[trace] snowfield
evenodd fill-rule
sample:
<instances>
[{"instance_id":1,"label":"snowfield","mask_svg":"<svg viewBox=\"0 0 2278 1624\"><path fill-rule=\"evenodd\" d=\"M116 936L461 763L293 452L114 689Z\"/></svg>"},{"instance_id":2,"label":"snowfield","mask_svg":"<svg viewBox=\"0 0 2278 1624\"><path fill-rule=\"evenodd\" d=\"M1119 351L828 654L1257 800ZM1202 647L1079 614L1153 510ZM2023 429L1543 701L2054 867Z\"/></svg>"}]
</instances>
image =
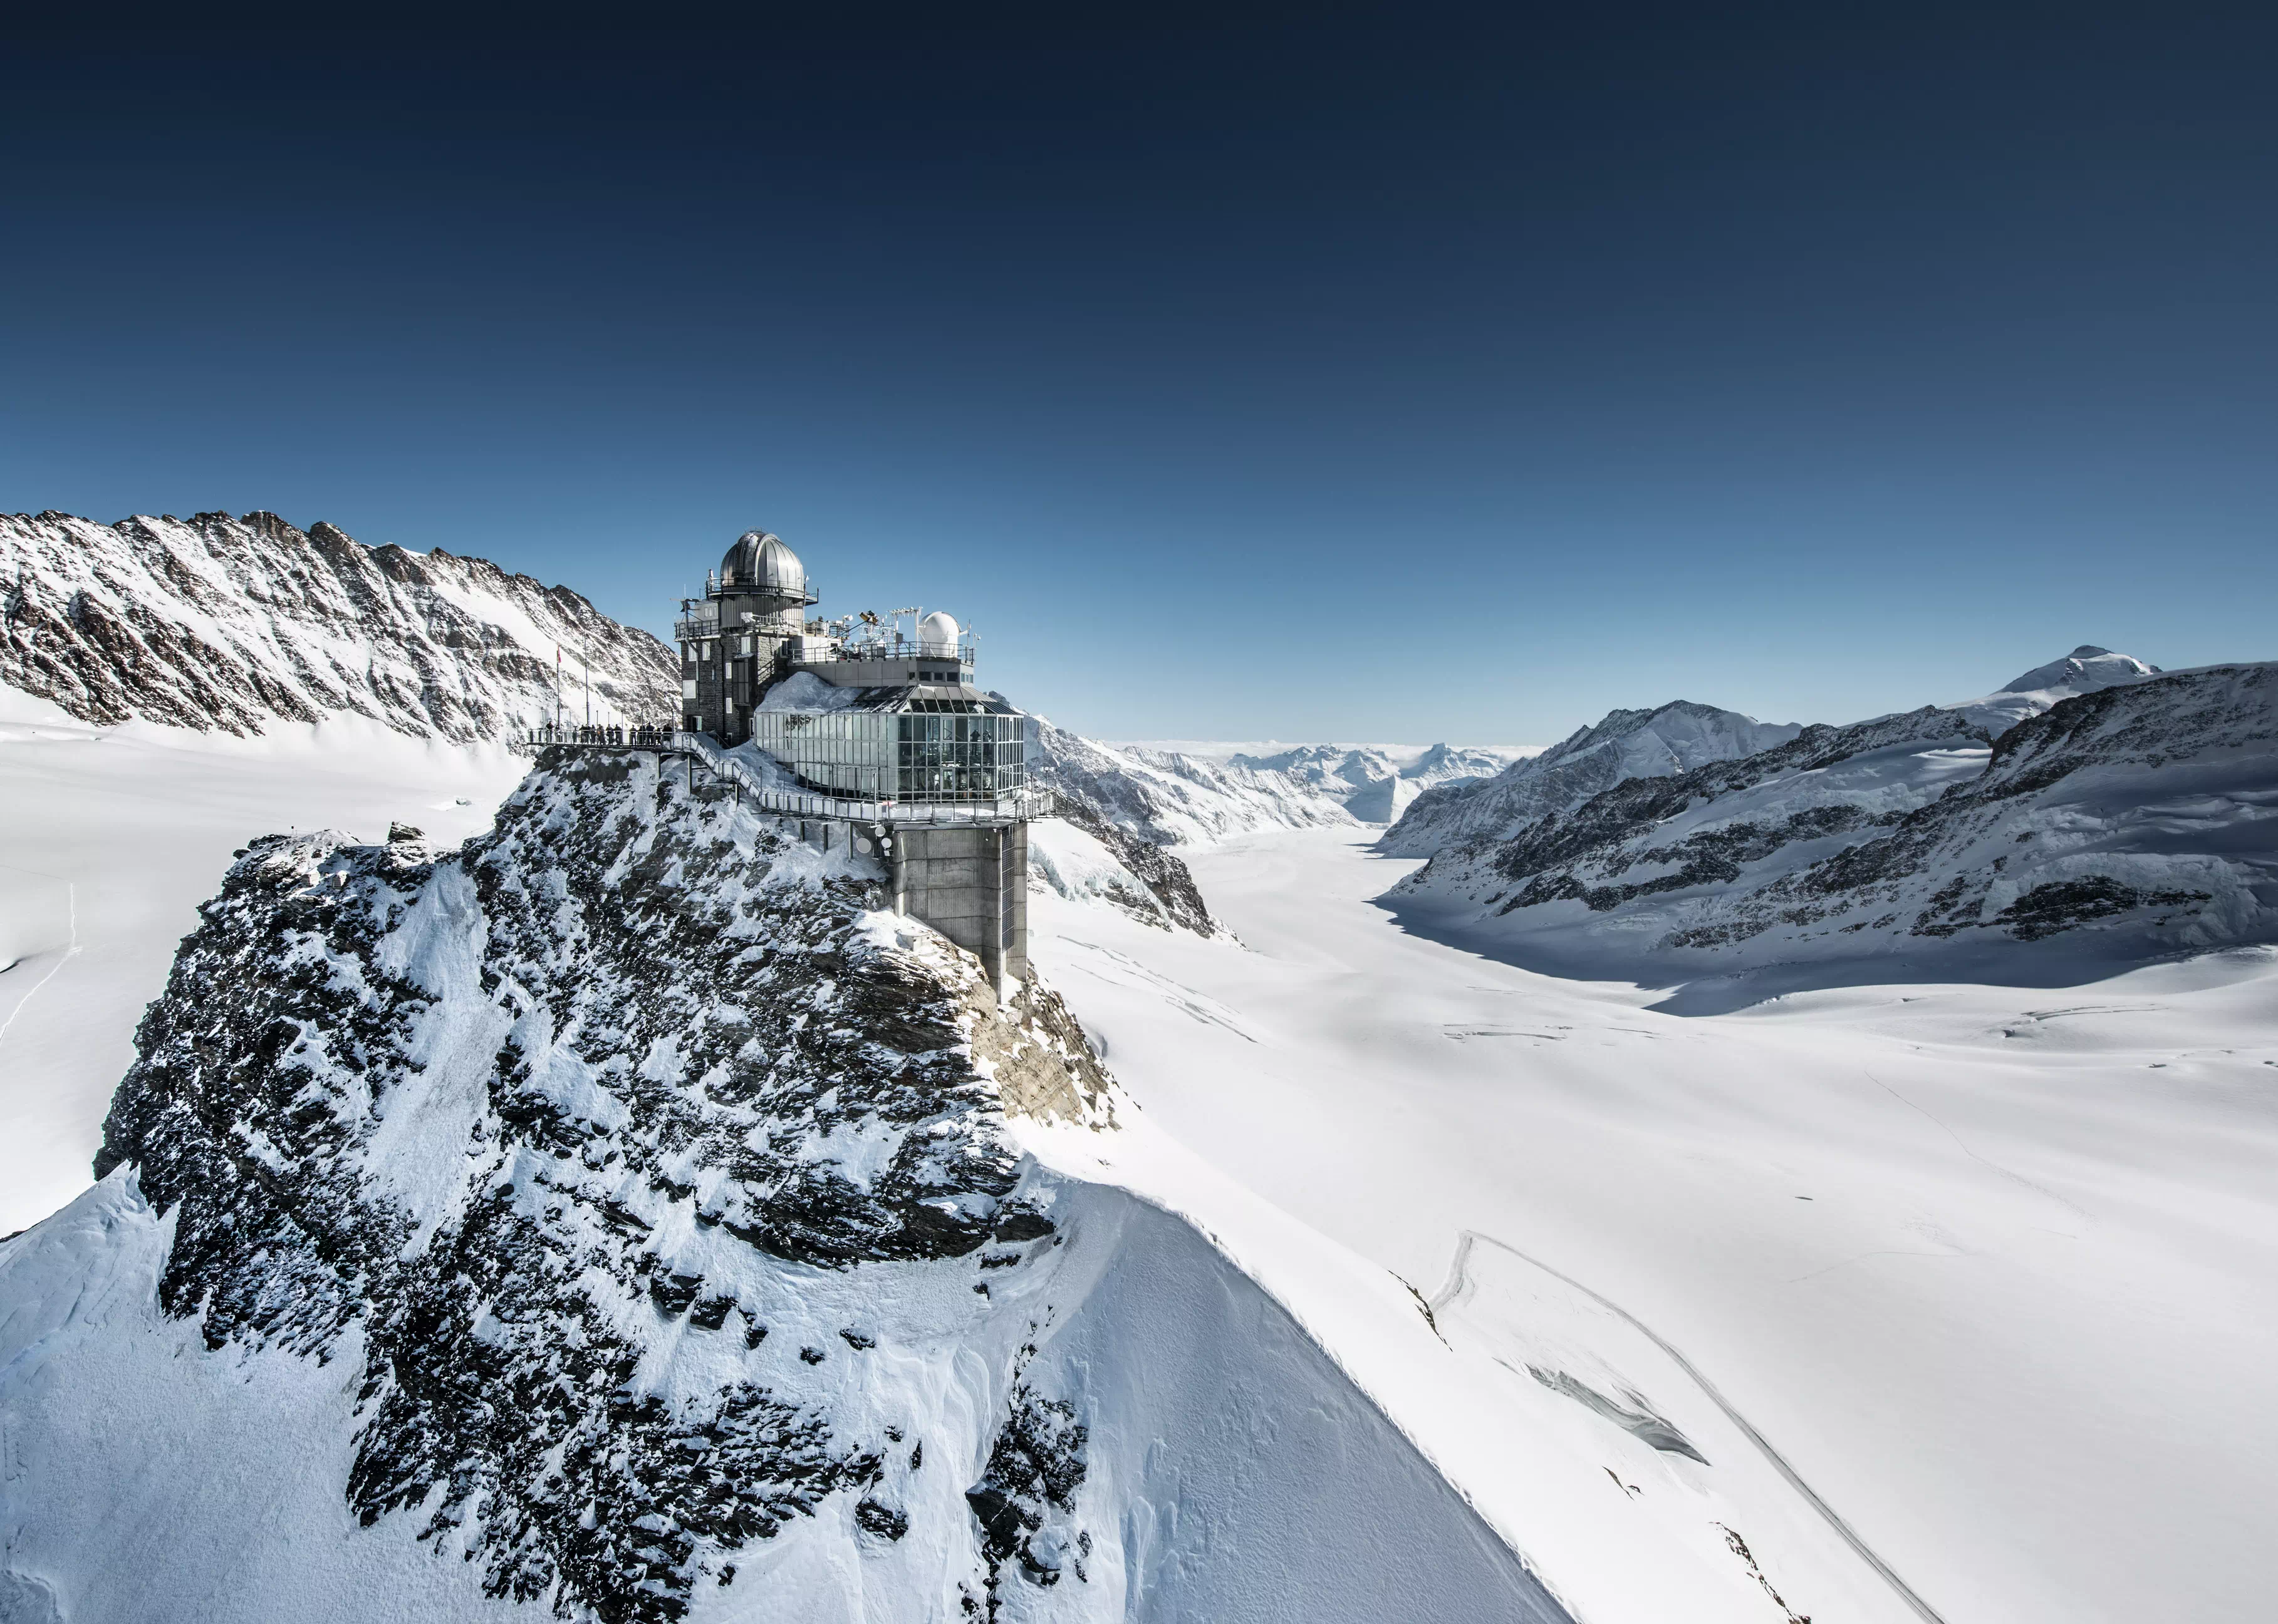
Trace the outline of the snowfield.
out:
<instances>
[{"instance_id":1,"label":"snowfield","mask_svg":"<svg viewBox=\"0 0 2278 1624\"><path fill-rule=\"evenodd\" d=\"M501 799L522 778L529 760L500 746L411 738L360 716L334 717L315 726L279 722L252 739L134 722L113 729L88 726L33 696L0 687L0 1235L35 1222L87 1186L106 1105L134 1056L133 1038L144 1007L163 989L178 941L197 924L197 907L217 891L234 850L266 833L336 828L377 841L398 821L451 844L488 827Z\"/></svg>"},{"instance_id":2,"label":"snowfield","mask_svg":"<svg viewBox=\"0 0 2278 1624\"><path fill-rule=\"evenodd\" d=\"M1735 1531L1790 1615L2042 1624L2267 1616L2264 1533L2278 1500L2278 951L2244 947L2054 992L1932 983L1799 993L1721 1016L1680 1017L1632 984L1556 980L1401 931L1372 900L1413 864L1369 854L1359 831L1260 834L1188 855L1206 895L1244 946L1165 933L1054 895L1034 900L1036 953L1137 1107L1112 1145L1040 1145L1047 1158L1149 1194L1193 1218L1327 1344L1492 1523L1551 1574L1584 1574L1609 1589L1563 1590L1579 1617L1706 1618L1725 1580L1754 1591L1755 1619L1782 1619L1721 1529ZM1650 1595L1653 1575L1620 1560L1648 1525L1700 1555L1693 1593ZM1557 1424L1590 1471L1551 1469L1540 1440Z\"/></svg>"}]
</instances>

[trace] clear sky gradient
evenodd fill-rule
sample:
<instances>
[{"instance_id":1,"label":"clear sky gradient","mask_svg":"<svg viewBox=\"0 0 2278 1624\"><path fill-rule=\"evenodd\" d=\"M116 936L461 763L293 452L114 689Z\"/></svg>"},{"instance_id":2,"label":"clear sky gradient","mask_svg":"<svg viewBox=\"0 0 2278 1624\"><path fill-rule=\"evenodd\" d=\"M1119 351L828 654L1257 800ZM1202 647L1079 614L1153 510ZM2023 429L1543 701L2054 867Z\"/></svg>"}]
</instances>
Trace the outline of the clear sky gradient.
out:
<instances>
[{"instance_id":1,"label":"clear sky gradient","mask_svg":"<svg viewBox=\"0 0 2278 1624\"><path fill-rule=\"evenodd\" d=\"M615 32L552 11L492 19L386 8L367 27L207 16L15 36L0 117L0 508L88 514L265 508L379 542L476 554L587 593L607 611L656 630L740 529L763 525L801 551L831 613L921 601L977 624L987 683L1095 735L1543 742L1618 706L1690 697L1777 720L1838 720L1973 694L2089 640L2171 667L2278 654L2278 9L2240 6L1779 7L1094 9L671 14Z\"/></svg>"}]
</instances>

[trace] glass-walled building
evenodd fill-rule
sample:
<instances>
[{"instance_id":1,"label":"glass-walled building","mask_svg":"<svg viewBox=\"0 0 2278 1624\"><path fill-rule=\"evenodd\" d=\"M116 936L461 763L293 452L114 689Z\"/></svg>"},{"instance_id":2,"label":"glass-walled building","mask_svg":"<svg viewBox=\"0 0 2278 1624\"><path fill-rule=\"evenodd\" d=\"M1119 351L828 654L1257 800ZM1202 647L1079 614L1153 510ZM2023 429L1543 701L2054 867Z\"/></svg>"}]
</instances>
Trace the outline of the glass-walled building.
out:
<instances>
[{"instance_id":1,"label":"glass-walled building","mask_svg":"<svg viewBox=\"0 0 2278 1624\"><path fill-rule=\"evenodd\" d=\"M1024 790L1030 719L1000 700L965 693L939 696L912 689L870 688L843 707L822 710L761 709L751 715L752 741L796 774L802 786L818 793L862 800L929 803L994 802Z\"/></svg>"}]
</instances>

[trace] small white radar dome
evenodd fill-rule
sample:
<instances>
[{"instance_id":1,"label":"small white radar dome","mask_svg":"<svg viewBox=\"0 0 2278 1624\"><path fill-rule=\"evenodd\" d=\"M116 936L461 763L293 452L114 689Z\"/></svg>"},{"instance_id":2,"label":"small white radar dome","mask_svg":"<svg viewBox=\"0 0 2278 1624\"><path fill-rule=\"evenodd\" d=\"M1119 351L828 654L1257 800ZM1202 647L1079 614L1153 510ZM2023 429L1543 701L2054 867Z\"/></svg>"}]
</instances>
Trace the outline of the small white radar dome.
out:
<instances>
[{"instance_id":1,"label":"small white radar dome","mask_svg":"<svg viewBox=\"0 0 2278 1624\"><path fill-rule=\"evenodd\" d=\"M960 629L954 618L945 612L936 611L924 616L917 626L921 654L928 655L947 656L955 654Z\"/></svg>"}]
</instances>

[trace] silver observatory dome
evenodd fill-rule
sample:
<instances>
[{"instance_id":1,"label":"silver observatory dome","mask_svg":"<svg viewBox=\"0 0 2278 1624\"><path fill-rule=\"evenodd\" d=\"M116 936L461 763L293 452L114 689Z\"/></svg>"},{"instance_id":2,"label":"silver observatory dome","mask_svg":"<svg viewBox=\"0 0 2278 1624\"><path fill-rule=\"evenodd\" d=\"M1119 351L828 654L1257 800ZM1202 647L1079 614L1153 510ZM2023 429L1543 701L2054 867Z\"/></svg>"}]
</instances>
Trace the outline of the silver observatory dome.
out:
<instances>
[{"instance_id":1,"label":"silver observatory dome","mask_svg":"<svg viewBox=\"0 0 2278 1624\"><path fill-rule=\"evenodd\" d=\"M722 590L737 589L810 600L805 568L798 556L777 535L754 529L743 534L724 555L719 571Z\"/></svg>"}]
</instances>

